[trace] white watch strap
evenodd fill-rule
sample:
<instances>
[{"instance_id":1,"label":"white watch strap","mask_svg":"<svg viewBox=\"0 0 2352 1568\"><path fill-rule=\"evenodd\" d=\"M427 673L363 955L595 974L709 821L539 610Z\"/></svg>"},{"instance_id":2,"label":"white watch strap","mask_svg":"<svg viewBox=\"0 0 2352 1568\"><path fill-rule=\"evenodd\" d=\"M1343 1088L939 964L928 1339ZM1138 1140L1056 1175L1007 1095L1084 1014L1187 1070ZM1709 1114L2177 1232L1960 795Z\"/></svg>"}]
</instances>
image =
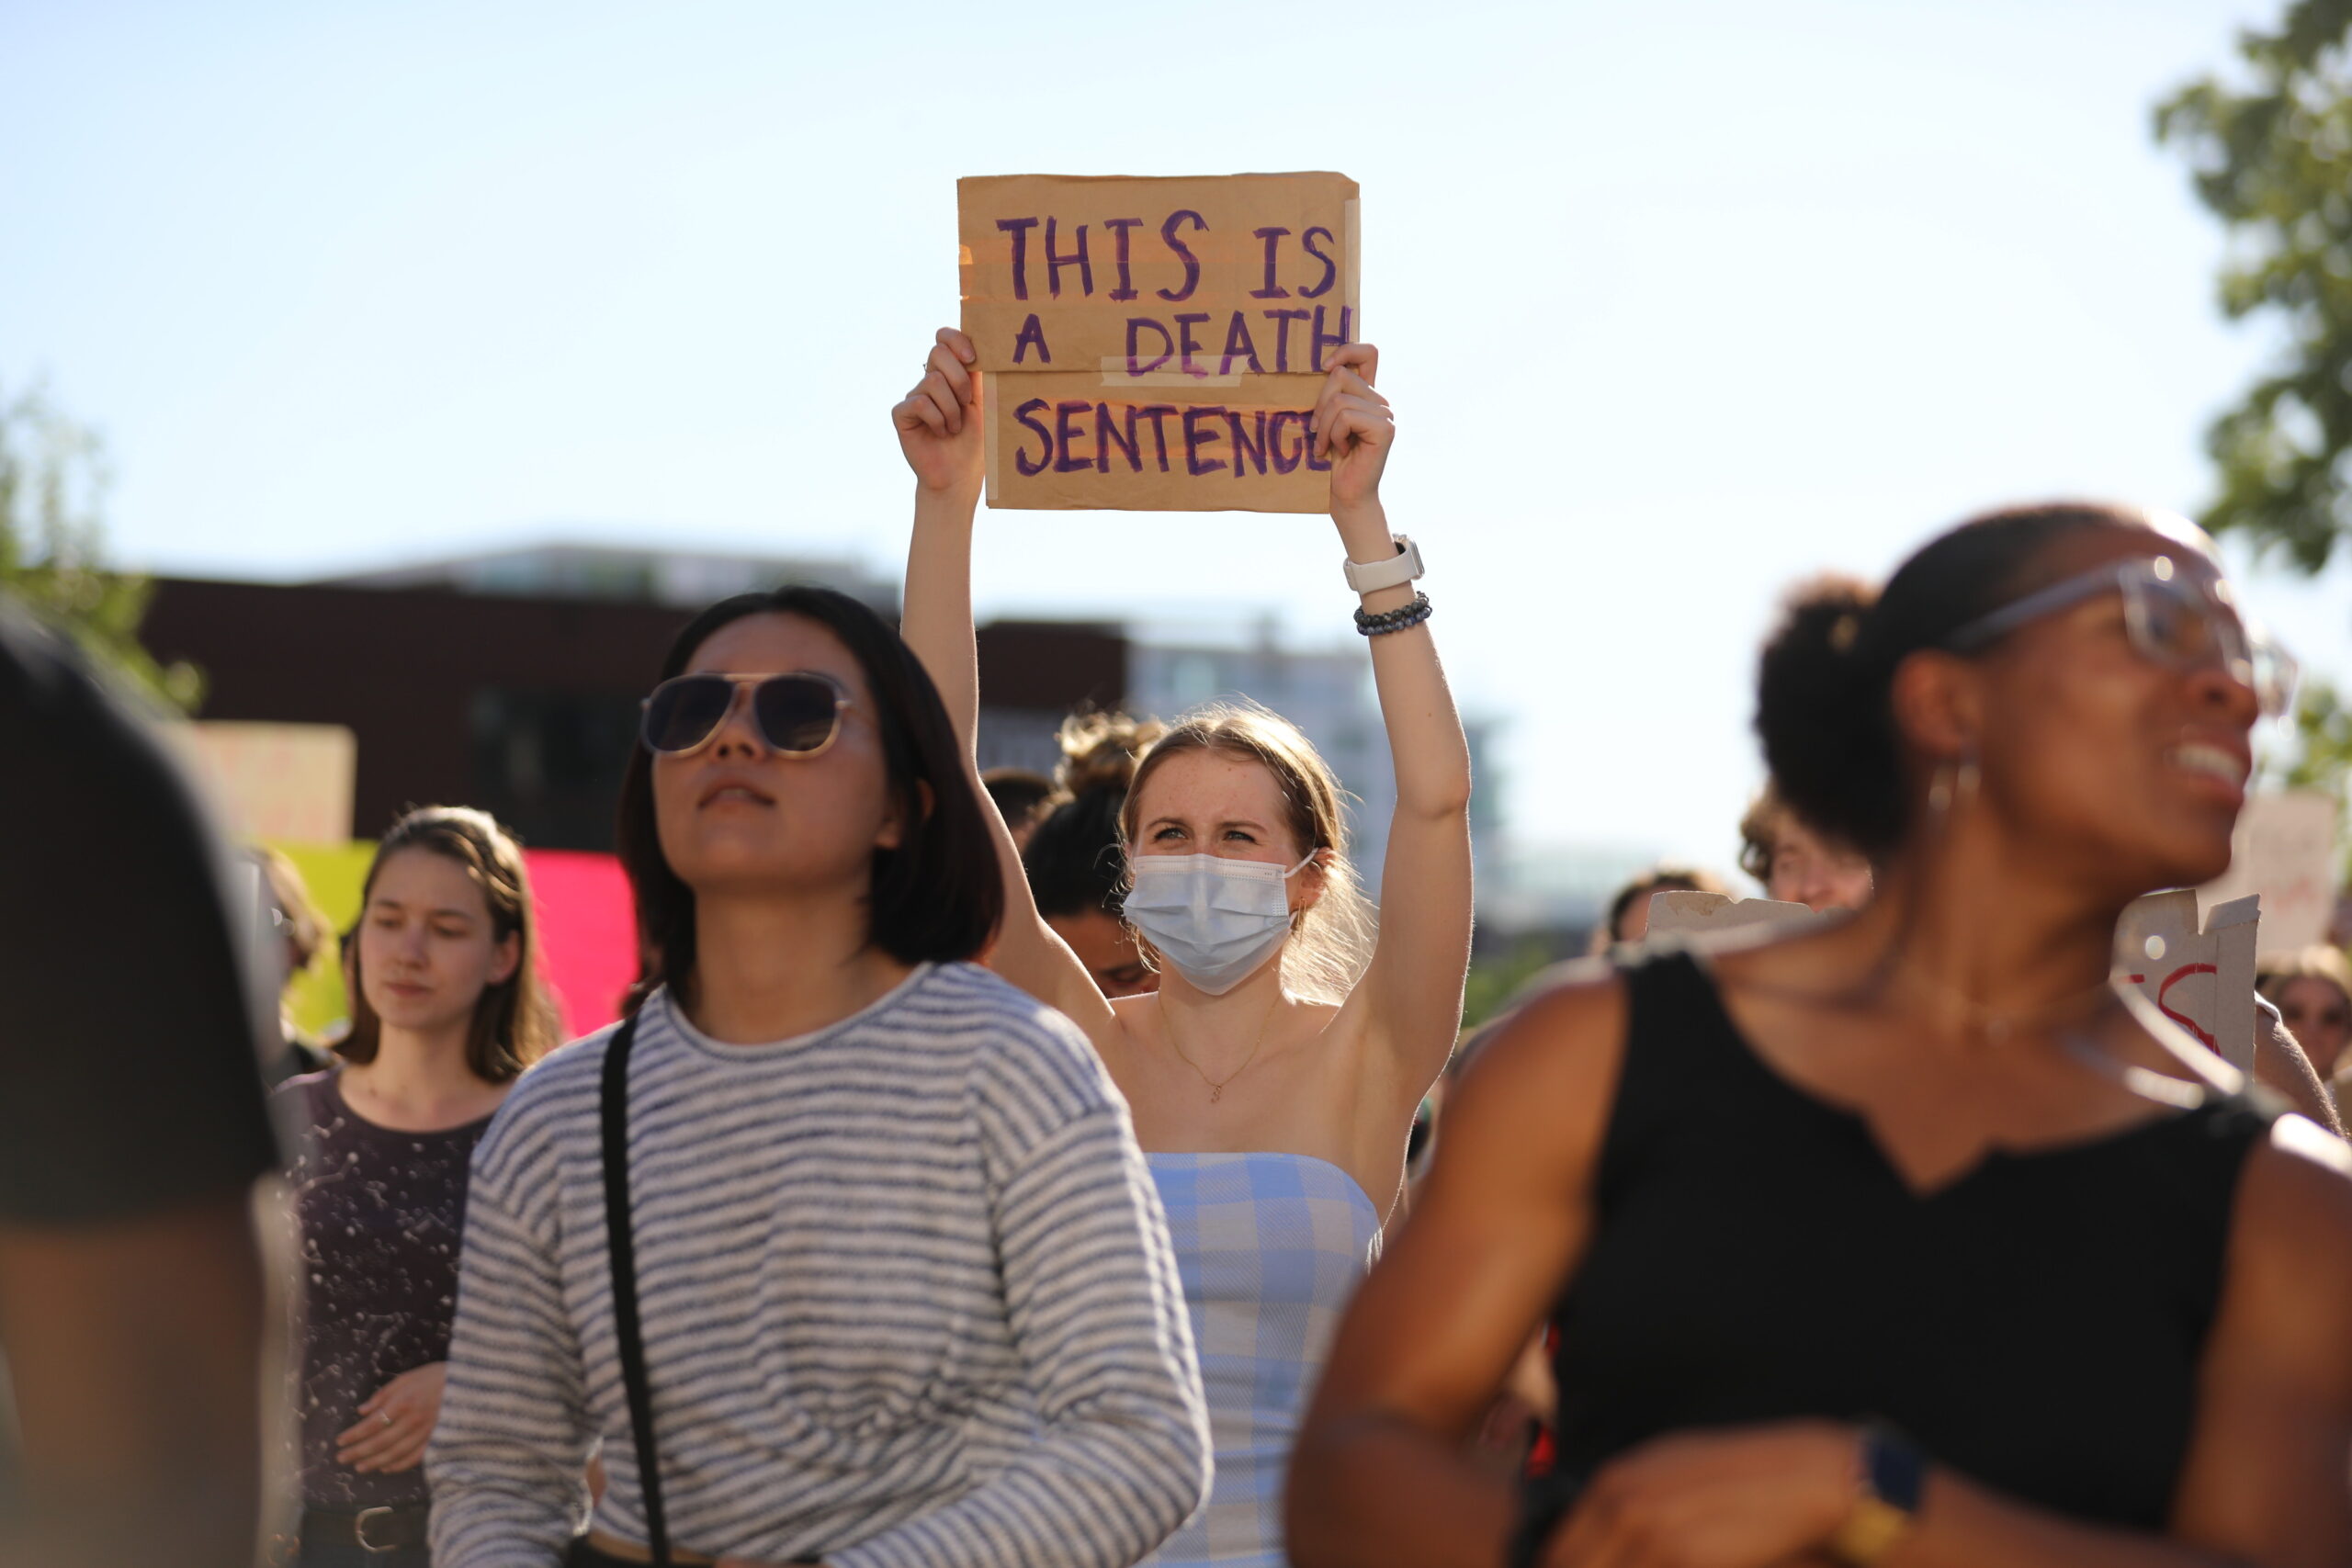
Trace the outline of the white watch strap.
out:
<instances>
[{"instance_id":1,"label":"white watch strap","mask_svg":"<svg viewBox=\"0 0 2352 1568\"><path fill-rule=\"evenodd\" d=\"M1349 587L1361 594L1413 581L1424 576L1424 566L1417 545L1406 535L1399 534L1390 536L1398 552L1385 560L1365 563L1348 558L1343 561L1344 572Z\"/></svg>"}]
</instances>

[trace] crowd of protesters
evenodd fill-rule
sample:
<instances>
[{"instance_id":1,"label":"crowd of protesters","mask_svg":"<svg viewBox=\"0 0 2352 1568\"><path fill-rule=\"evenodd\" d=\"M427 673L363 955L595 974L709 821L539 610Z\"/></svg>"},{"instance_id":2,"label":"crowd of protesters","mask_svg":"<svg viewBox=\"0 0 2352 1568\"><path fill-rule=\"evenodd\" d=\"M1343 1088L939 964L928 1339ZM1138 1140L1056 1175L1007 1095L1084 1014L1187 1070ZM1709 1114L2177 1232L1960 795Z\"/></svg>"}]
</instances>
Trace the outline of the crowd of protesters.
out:
<instances>
[{"instance_id":1,"label":"crowd of protesters","mask_svg":"<svg viewBox=\"0 0 2352 1568\"><path fill-rule=\"evenodd\" d=\"M1338 779L1292 722L1238 701L1157 721L1074 715L1055 777L980 772L970 580L987 393L967 339L943 330L892 420L917 485L901 626L829 590L787 587L716 604L682 628L650 687L622 786L616 847L635 891L642 971L616 1026L558 1045L518 844L483 812L441 806L404 815L379 842L341 953L352 1020L323 1046L282 1021L247 926L298 970L335 940L282 861L222 856L156 744L59 644L0 604L0 810L28 831L0 870L0 970L18 1015L0 1043L0 1324L20 1450L0 1452L0 1562L229 1564L404 1568L661 1562L895 1568L1329 1568L2339 1565L2352 1557L2352 1168L2329 1096L2352 1072L2352 970L2332 947L2266 961L2253 1083L2109 981L2118 917L2140 895L2218 876L2249 784L2253 727L2285 705L2291 667L2242 619L2206 537L2180 521L2099 504L2039 505L1977 517L1930 539L1882 588L1829 581L1799 591L1761 655L1756 724L1772 782L1741 825L1744 869L1796 919L1720 941L1651 934L1653 897L1730 890L1698 867L1657 867L1610 904L1589 957L1544 976L1456 1055L1472 931L1469 759L1434 642L1419 542L1392 531L1379 486L1396 428L1368 344L1337 351L1313 423L1397 781L1376 910L1359 888ZM283 1232L287 1461L260 1515L270 1231ZM100 829L141 871L126 901L77 859ZM282 1213L248 1197L283 1164Z\"/></svg>"}]
</instances>

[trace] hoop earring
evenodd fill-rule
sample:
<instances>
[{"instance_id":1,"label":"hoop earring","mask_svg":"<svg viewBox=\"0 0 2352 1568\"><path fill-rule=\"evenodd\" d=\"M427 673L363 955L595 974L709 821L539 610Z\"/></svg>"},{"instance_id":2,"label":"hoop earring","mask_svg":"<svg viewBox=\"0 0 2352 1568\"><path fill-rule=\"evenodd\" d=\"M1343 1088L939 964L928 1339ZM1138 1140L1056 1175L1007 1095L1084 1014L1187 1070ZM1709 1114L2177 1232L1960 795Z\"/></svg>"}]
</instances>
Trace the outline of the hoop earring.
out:
<instances>
[{"instance_id":1,"label":"hoop earring","mask_svg":"<svg viewBox=\"0 0 2352 1568\"><path fill-rule=\"evenodd\" d=\"M1948 815L1955 804L1964 799L1973 799L1981 784L1981 770L1972 754L1956 763L1948 762L1938 767L1928 792L1928 804L1932 812L1939 818Z\"/></svg>"}]
</instances>

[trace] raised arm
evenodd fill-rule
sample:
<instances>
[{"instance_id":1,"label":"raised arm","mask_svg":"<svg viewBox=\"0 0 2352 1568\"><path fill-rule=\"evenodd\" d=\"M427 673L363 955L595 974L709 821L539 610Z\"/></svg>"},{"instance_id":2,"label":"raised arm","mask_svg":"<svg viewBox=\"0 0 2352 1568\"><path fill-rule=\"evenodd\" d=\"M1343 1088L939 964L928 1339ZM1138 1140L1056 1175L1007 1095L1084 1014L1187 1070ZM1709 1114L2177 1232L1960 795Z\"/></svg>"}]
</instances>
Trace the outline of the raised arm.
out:
<instances>
[{"instance_id":1,"label":"raised arm","mask_svg":"<svg viewBox=\"0 0 2352 1568\"><path fill-rule=\"evenodd\" d=\"M938 332L922 379L891 412L904 454L918 480L900 632L937 686L957 735L976 789L978 696L977 646L970 588L974 517L985 479L985 381L969 338L954 328ZM982 789L982 804L991 822L1006 894L1006 912L999 941L986 961L1006 979L1076 1021L1101 1050L1117 1028L1115 1017L1087 968L1039 916L1012 838Z\"/></svg>"},{"instance_id":2,"label":"raised arm","mask_svg":"<svg viewBox=\"0 0 2352 1568\"><path fill-rule=\"evenodd\" d=\"M968 755L975 749L978 706L977 649L970 591L970 558L974 517L985 479L985 411L982 372L968 367L977 355L968 338L955 328L942 328L926 360L924 377L891 412L904 454L917 479L913 526L904 589L901 633L938 688L956 734Z\"/></svg>"},{"instance_id":3,"label":"raised arm","mask_svg":"<svg viewBox=\"0 0 2352 1568\"><path fill-rule=\"evenodd\" d=\"M1372 961L1350 1004L1374 1046L1369 1087L1390 1109L1409 1109L1443 1067L1458 1029L1472 934L1473 875L1468 809L1472 784L1468 749L1428 623L1367 638L1396 778L1396 800L1385 863L1377 942ZM1317 402L1316 437L1332 460L1331 513L1349 559L1366 564L1390 559L1396 553L1377 488L1395 431L1388 401L1374 389L1379 351L1366 344L1339 349ZM1363 610L1374 615L1412 605L1417 589L1409 583L1372 591L1362 597Z\"/></svg>"}]
</instances>

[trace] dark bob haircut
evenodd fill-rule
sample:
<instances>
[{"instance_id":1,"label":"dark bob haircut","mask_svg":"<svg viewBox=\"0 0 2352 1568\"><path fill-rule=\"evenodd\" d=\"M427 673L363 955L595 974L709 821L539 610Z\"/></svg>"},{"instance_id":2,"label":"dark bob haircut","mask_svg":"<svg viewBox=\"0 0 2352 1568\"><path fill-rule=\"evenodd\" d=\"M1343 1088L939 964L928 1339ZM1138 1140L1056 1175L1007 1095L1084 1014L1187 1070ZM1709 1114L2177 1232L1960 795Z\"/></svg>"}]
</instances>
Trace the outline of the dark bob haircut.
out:
<instances>
[{"instance_id":1,"label":"dark bob haircut","mask_svg":"<svg viewBox=\"0 0 2352 1568\"><path fill-rule=\"evenodd\" d=\"M902 963L974 959L990 944L1001 919L1005 894L988 821L937 690L910 649L874 610L848 595L820 587L791 586L729 598L706 609L681 630L663 660L655 682L682 674L696 651L720 628L747 616L774 613L799 616L828 628L859 664L872 698L890 791L908 829L901 847L874 853L868 908L868 941ZM690 998L696 960L695 896L670 867L660 845L652 783L652 754L639 738L632 750L622 783L616 822L617 854L635 891L641 972L625 1004L632 1014L658 986L667 985Z\"/></svg>"}]
</instances>

